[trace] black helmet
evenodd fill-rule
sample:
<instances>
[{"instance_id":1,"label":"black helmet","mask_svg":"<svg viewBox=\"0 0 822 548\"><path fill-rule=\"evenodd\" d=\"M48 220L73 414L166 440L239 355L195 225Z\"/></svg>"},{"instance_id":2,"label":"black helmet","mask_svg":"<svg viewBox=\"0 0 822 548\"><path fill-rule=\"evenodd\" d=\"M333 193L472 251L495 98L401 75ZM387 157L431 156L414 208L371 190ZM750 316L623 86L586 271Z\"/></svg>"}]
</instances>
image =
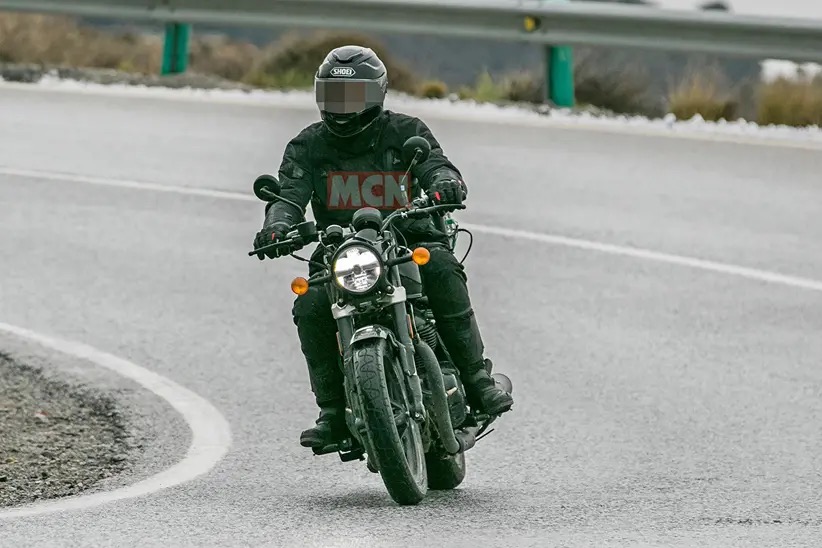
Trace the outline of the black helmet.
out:
<instances>
[{"instance_id":1,"label":"black helmet","mask_svg":"<svg viewBox=\"0 0 822 548\"><path fill-rule=\"evenodd\" d=\"M373 50L361 46L349 45L336 48L330 52L319 67L315 77L315 96L324 124L334 134L341 137L349 137L360 133L373 123L382 111L387 89L387 74L386 67Z\"/></svg>"}]
</instances>

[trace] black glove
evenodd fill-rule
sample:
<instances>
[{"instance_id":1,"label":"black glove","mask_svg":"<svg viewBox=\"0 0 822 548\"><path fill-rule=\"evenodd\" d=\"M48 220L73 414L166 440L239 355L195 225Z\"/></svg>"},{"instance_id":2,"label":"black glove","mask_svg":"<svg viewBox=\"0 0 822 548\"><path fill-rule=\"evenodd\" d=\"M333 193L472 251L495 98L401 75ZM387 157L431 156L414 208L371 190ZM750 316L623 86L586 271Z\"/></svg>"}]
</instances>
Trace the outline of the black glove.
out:
<instances>
[{"instance_id":1,"label":"black glove","mask_svg":"<svg viewBox=\"0 0 822 548\"><path fill-rule=\"evenodd\" d=\"M428 189L427 193L429 197L436 205L445 204L450 204L457 205L462 204L465 197L464 186L462 182L451 177L446 177L433 181Z\"/></svg>"},{"instance_id":2,"label":"black glove","mask_svg":"<svg viewBox=\"0 0 822 548\"><path fill-rule=\"evenodd\" d=\"M290 228L290 224L283 222L278 222L264 228L256 234L254 241L254 249L258 249L284 239ZM284 246L284 247L268 250L256 254L260 260L264 260L264 255L271 259L289 254L293 251L291 246Z\"/></svg>"}]
</instances>

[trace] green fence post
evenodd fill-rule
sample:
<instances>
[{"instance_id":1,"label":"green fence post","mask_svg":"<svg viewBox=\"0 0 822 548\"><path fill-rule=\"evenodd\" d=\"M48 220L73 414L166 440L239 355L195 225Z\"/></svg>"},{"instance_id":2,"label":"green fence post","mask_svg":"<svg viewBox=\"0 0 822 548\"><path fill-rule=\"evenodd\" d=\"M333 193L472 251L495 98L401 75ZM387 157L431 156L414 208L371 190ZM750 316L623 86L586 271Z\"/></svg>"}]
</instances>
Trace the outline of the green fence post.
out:
<instances>
[{"instance_id":1,"label":"green fence post","mask_svg":"<svg viewBox=\"0 0 822 548\"><path fill-rule=\"evenodd\" d=\"M575 90L574 77L573 50L570 46L548 45L545 49L545 69L546 81L545 92L546 98L560 107L573 107L575 103ZM550 2L566 3L570 0L544 0Z\"/></svg>"},{"instance_id":2,"label":"green fence post","mask_svg":"<svg viewBox=\"0 0 822 548\"><path fill-rule=\"evenodd\" d=\"M570 46L546 46L546 88L547 98L560 107L573 107L575 103L575 91L573 57L573 51Z\"/></svg>"},{"instance_id":3,"label":"green fence post","mask_svg":"<svg viewBox=\"0 0 822 548\"><path fill-rule=\"evenodd\" d=\"M166 24L165 31L165 40L163 58L162 71L162 75L183 73L187 71L189 52L189 44L191 25L172 22Z\"/></svg>"}]
</instances>

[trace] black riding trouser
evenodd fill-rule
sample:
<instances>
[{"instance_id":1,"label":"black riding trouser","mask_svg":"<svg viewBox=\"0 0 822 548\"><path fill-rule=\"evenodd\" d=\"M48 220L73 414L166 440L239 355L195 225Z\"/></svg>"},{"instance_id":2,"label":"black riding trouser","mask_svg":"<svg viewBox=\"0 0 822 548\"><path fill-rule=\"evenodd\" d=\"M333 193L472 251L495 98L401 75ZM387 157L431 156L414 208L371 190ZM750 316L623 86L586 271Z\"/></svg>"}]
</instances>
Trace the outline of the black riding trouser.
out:
<instances>
[{"instance_id":1,"label":"black riding trouser","mask_svg":"<svg viewBox=\"0 0 822 548\"><path fill-rule=\"evenodd\" d=\"M470 374L483 367L483 344L469 296L464 268L448 250L439 244L424 244L419 244L431 250L429 263L420 267L421 279L430 306L438 325L438 331L447 349L462 374ZM339 352L336 337L337 326L331 312L331 306L326 289L322 287L311 287L305 295L297 297L292 311L302 350L307 362L312 390L319 406L339 405L344 398L342 373L338 365ZM315 251L315 261L319 257Z\"/></svg>"}]
</instances>

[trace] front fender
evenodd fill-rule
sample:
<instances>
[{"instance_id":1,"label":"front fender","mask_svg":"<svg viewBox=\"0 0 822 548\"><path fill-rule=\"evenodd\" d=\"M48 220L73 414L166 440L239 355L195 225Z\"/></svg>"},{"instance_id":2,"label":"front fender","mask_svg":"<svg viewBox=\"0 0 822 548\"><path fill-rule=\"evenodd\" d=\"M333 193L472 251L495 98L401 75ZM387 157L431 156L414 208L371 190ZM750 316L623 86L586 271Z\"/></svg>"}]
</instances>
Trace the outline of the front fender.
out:
<instances>
[{"instance_id":1,"label":"front fender","mask_svg":"<svg viewBox=\"0 0 822 548\"><path fill-rule=\"evenodd\" d=\"M390 330L380 325L370 325L359 328L355 331L351 339L350 345L353 346L362 341L367 340L380 338L386 340L392 345L397 346L396 338Z\"/></svg>"},{"instance_id":2,"label":"front fender","mask_svg":"<svg viewBox=\"0 0 822 548\"><path fill-rule=\"evenodd\" d=\"M381 325L369 325L357 329L352 337L350 347L352 351L365 341L383 339L395 350L399 368L398 372L406 386L410 406L415 415L419 417L424 417L424 410L422 390L414 362L413 349L406 349L392 331Z\"/></svg>"},{"instance_id":3,"label":"front fender","mask_svg":"<svg viewBox=\"0 0 822 548\"><path fill-rule=\"evenodd\" d=\"M384 326L376 324L364 326L356 330L351 338L350 347L352 350L364 341L376 339L384 339L387 343L396 353L401 370L408 375L415 375L416 373L414 365L413 350L409 351L398 339L394 332Z\"/></svg>"}]
</instances>

